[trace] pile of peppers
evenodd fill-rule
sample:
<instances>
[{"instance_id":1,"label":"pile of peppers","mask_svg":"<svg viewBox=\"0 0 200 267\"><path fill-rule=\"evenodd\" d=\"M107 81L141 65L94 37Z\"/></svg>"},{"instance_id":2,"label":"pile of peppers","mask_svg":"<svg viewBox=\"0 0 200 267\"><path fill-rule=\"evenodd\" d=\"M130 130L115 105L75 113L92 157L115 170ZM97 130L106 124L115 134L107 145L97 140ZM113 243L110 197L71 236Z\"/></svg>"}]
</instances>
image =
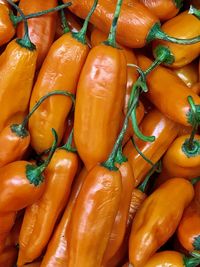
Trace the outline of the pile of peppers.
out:
<instances>
[{"instance_id":1,"label":"pile of peppers","mask_svg":"<svg viewBox=\"0 0 200 267\"><path fill-rule=\"evenodd\" d=\"M13 0L0 0L0 267L196 267L200 266L200 58L200 0Z\"/></svg>"}]
</instances>

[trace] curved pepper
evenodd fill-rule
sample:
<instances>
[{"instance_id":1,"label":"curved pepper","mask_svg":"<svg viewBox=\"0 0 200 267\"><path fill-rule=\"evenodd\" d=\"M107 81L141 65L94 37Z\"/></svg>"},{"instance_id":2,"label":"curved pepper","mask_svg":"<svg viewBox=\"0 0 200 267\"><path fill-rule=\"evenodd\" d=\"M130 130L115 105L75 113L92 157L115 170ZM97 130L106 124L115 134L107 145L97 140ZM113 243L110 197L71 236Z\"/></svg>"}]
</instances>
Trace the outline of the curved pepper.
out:
<instances>
[{"instance_id":1,"label":"curved pepper","mask_svg":"<svg viewBox=\"0 0 200 267\"><path fill-rule=\"evenodd\" d=\"M142 207L138 211L134 219L130 236L129 243L129 259L130 263L137 267L143 267L150 257L172 236L176 229L181 219L184 210L190 203L194 196L194 190L192 184L188 181L184 179L180 178L175 178L166 182L162 185L156 190L148 197L144 200Z\"/></svg>"}]
</instances>

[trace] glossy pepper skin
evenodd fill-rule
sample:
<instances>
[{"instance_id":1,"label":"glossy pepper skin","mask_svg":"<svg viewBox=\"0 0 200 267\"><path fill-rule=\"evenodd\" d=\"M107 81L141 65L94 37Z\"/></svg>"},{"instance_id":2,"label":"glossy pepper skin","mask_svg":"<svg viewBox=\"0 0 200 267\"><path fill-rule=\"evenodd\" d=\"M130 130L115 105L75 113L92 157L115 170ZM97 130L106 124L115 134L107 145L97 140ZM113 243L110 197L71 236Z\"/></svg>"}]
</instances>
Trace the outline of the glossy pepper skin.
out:
<instances>
[{"instance_id":1,"label":"glossy pepper skin","mask_svg":"<svg viewBox=\"0 0 200 267\"><path fill-rule=\"evenodd\" d=\"M12 39L15 34L15 28L12 21L11 20L9 16L10 10L8 6L9 5L7 5L1 1L0 4L0 26L1 24L0 31L0 46L7 43L8 42Z\"/></svg>"},{"instance_id":2,"label":"glossy pepper skin","mask_svg":"<svg viewBox=\"0 0 200 267\"><path fill-rule=\"evenodd\" d=\"M140 125L140 131L147 136L155 136L155 142L145 142L138 138L134 138L137 146L143 154L153 162L156 163L162 156L176 137L178 133L179 128L174 122L169 119L156 109L149 112L142 121ZM151 165L144 159L140 155L136 150L133 145L131 140L124 146L123 152L128 159L133 171L134 175L134 185L137 186L140 184L148 172L151 168Z\"/></svg>"},{"instance_id":3,"label":"glossy pepper skin","mask_svg":"<svg viewBox=\"0 0 200 267\"><path fill-rule=\"evenodd\" d=\"M191 88L199 81L199 77L198 66L195 62L193 62L189 64L180 68L176 69L174 69L174 71L179 78L190 88Z\"/></svg>"},{"instance_id":4,"label":"glossy pepper skin","mask_svg":"<svg viewBox=\"0 0 200 267\"><path fill-rule=\"evenodd\" d=\"M49 51L40 70L38 77L33 89L30 102L30 110L37 101L48 92L55 90L66 90L72 93L75 93L80 73L90 48L85 44L83 44L79 41L70 33L66 33L54 42ZM56 96L56 97L49 99L44 103L40 107L33 115L29 122L29 129L31 136L31 145L39 154L50 147L52 142L52 137L50 133L52 127L55 129L58 135L60 142L64 133L65 121L72 105L72 101L63 96Z\"/></svg>"},{"instance_id":5,"label":"glossy pepper skin","mask_svg":"<svg viewBox=\"0 0 200 267\"><path fill-rule=\"evenodd\" d=\"M17 40L12 40L7 46L5 50L0 57L0 85L1 89L0 94L0 103L1 107L0 124L0 131L8 124L12 117L19 116L24 116L27 110L33 82L35 72L37 56L37 52L34 48L30 49L22 46L18 44ZM12 103L11 107L8 103Z\"/></svg>"},{"instance_id":6,"label":"glossy pepper skin","mask_svg":"<svg viewBox=\"0 0 200 267\"><path fill-rule=\"evenodd\" d=\"M184 145L187 139L188 141L190 137L190 135L184 135L177 138L176 138L168 149L166 153L163 158L162 164L163 168L163 175L160 176L164 176L167 179L175 177L180 177L188 179L191 179L196 177L200 175L200 156L198 150L193 154L194 153L188 154L185 150ZM199 143L200 141L200 137L199 135L195 135L194 141Z\"/></svg>"},{"instance_id":7,"label":"glossy pepper skin","mask_svg":"<svg viewBox=\"0 0 200 267\"><path fill-rule=\"evenodd\" d=\"M186 39L194 37L200 35L200 18L198 18L194 15L193 14L189 14L188 10L181 13L175 17L169 20L162 25L162 30L169 35L178 38L184 38ZM170 63L170 68L178 68L186 65L193 61L193 60L199 56L200 50L200 42L190 45L183 45L173 44L169 42L165 41L162 41L158 40L160 41L155 41L153 47L154 47L160 44L167 46L170 50L174 57L174 61L171 65Z\"/></svg>"},{"instance_id":8,"label":"glossy pepper skin","mask_svg":"<svg viewBox=\"0 0 200 267\"><path fill-rule=\"evenodd\" d=\"M121 14L119 20L117 32L117 41L121 44L128 47L137 48L145 46L147 37L151 28L159 21L157 17L150 12L143 4L135 2L133 6L122 5ZM108 33L109 31L113 16L113 13L115 9L115 2L111 1L99 0L98 6L91 19L91 23L96 27L103 31L103 32ZM93 2L92 0L85 0L81 1L77 0L73 0L70 9L73 13L82 18L85 18L91 7ZM62 1L67 3L67 0Z\"/></svg>"},{"instance_id":9,"label":"glossy pepper skin","mask_svg":"<svg viewBox=\"0 0 200 267\"><path fill-rule=\"evenodd\" d=\"M54 37L55 35L56 25L55 21L57 16L56 12L55 12L36 18L32 18L28 20L28 23L30 39L36 46L38 53L37 64L37 68L39 68L44 60L52 43L53 43ZM25 15L27 15L48 9L53 8L57 6L57 0L50 0L46 1L40 0L34 1L36 0L20 0L19 6ZM22 38L24 34L24 30L23 23L22 23L18 25L17 30L17 34L18 38Z\"/></svg>"},{"instance_id":10,"label":"glossy pepper skin","mask_svg":"<svg viewBox=\"0 0 200 267\"><path fill-rule=\"evenodd\" d=\"M87 175L76 201L69 227L69 244L68 265L66 266L73 267L71 266L81 267L84 261L84 267L91 267L95 266L97 267L101 266L102 259L105 251L116 215L119 208L120 198L121 198L122 186L121 175L119 171L111 171L102 166L96 166Z\"/></svg>"},{"instance_id":11,"label":"glossy pepper skin","mask_svg":"<svg viewBox=\"0 0 200 267\"><path fill-rule=\"evenodd\" d=\"M24 222L25 222L22 226L20 233L20 241L19 243L20 247L18 260L18 264L21 265L25 263L31 262L38 258L47 244L53 231L56 222L59 216L63 210L68 200L70 194L71 188L72 183L78 167L78 157L76 153L70 152L65 149L59 148L54 154L48 166L45 171L46 186L43 194L39 201L35 203L27 208L24 217Z\"/></svg>"},{"instance_id":12,"label":"glossy pepper skin","mask_svg":"<svg viewBox=\"0 0 200 267\"><path fill-rule=\"evenodd\" d=\"M27 179L26 173L27 165L31 164L27 161L16 161L6 165L0 169L1 182L0 193L0 212L4 212L17 211L22 209L32 204L41 197L44 191L45 187L45 182L40 183L36 187L33 182Z\"/></svg>"},{"instance_id":13,"label":"glossy pepper skin","mask_svg":"<svg viewBox=\"0 0 200 267\"><path fill-rule=\"evenodd\" d=\"M144 267L165 267L169 266L178 267L194 267L199 266L199 259L191 258L193 257L189 258L185 257L184 255L176 251L164 251L156 253L144 264Z\"/></svg>"},{"instance_id":14,"label":"glossy pepper skin","mask_svg":"<svg viewBox=\"0 0 200 267\"><path fill-rule=\"evenodd\" d=\"M191 203L190 204L185 210L183 214L183 216L180 222L177 230L177 234L179 241L183 247L187 250L191 252L195 250L198 251L200 250L200 182L199 182L194 186L195 192L195 196Z\"/></svg>"},{"instance_id":15,"label":"glossy pepper skin","mask_svg":"<svg viewBox=\"0 0 200 267\"><path fill-rule=\"evenodd\" d=\"M129 243L129 259L130 263L137 267L142 267L155 252L172 236L176 229L181 219L184 210L190 203L194 196L194 190L192 184L188 181L184 179L180 178L175 178L166 182L153 192L150 196L146 198L141 207L138 211L134 219L130 236Z\"/></svg>"},{"instance_id":16,"label":"glossy pepper skin","mask_svg":"<svg viewBox=\"0 0 200 267\"><path fill-rule=\"evenodd\" d=\"M9 246L7 247L6 247L4 251L1 253L0 254L0 267L13 267L16 261L17 257L17 248L13 246Z\"/></svg>"},{"instance_id":17,"label":"glossy pepper skin","mask_svg":"<svg viewBox=\"0 0 200 267\"><path fill-rule=\"evenodd\" d=\"M103 44L101 44L91 49L81 73L77 88L76 107L75 111L74 132L74 136L75 142L78 152L86 167L89 170L97 164L106 160L113 147L115 141L119 130L119 125L124 102L126 83L126 77L127 73L126 68L126 60L122 50Z\"/></svg>"},{"instance_id":18,"label":"glossy pepper skin","mask_svg":"<svg viewBox=\"0 0 200 267\"><path fill-rule=\"evenodd\" d=\"M171 119L176 122L184 125L189 126L191 122L191 115L190 106L187 99L188 95L192 97L196 105L200 105L200 97L193 92L170 70L163 67L159 66L147 76L147 84L149 89L146 95L151 102L164 114ZM140 55L137 57L139 66L145 71L152 63L152 61L143 55ZM166 97L166 91L167 93L167 100Z\"/></svg>"},{"instance_id":19,"label":"glossy pepper skin","mask_svg":"<svg viewBox=\"0 0 200 267\"><path fill-rule=\"evenodd\" d=\"M6 244L6 240L14 224L16 216L16 212L8 212L6 213L0 213L0 254L3 251Z\"/></svg>"},{"instance_id":20,"label":"glossy pepper skin","mask_svg":"<svg viewBox=\"0 0 200 267\"><path fill-rule=\"evenodd\" d=\"M122 178L122 191L120 203L118 211L112 229L109 239L109 240L105 253L104 252L103 262L102 264L106 266L106 263L114 256L118 251L123 242L125 236L126 230L126 225L129 213L129 209L131 201L134 182L132 169L128 162L124 162L120 165L118 165Z\"/></svg>"},{"instance_id":21,"label":"glossy pepper skin","mask_svg":"<svg viewBox=\"0 0 200 267\"><path fill-rule=\"evenodd\" d=\"M130 95L131 90L133 85L136 81L138 77L138 73L136 69L132 67L127 67L127 79L126 90L125 101L124 112L126 113L127 108L128 106L128 102ZM90 38L92 47L99 45L101 43L106 40L107 36L105 33L100 30L96 28L94 28L91 33L91 34ZM131 49L119 45L123 50L127 63L128 64L133 64L137 65L137 61L136 57L134 53Z\"/></svg>"},{"instance_id":22,"label":"glossy pepper skin","mask_svg":"<svg viewBox=\"0 0 200 267\"><path fill-rule=\"evenodd\" d=\"M68 254L68 250L69 242L68 238L69 232L69 224L70 220L76 200L80 191L84 181L87 174L87 172L85 168L83 168L78 176L75 180L75 182L73 186L69 201L65 209L65 211L59 224L55 230L53 235L48 245L47 250L43 258L41 265L41 267L60 267L67 266Z\"/></svg>"},{"instance_id":23,"label":"glossy pepper skin","mask_svg":"<svg viewBox=\"0 0 200 267\"><path fill-rule=\"evenodd\" d=\"M164 0L140 0L140 2L144 4L150 11L162 21L168 20L173 17L176 16L182 6L183 2L184 1Z\"/></svg>"}]
</instances>

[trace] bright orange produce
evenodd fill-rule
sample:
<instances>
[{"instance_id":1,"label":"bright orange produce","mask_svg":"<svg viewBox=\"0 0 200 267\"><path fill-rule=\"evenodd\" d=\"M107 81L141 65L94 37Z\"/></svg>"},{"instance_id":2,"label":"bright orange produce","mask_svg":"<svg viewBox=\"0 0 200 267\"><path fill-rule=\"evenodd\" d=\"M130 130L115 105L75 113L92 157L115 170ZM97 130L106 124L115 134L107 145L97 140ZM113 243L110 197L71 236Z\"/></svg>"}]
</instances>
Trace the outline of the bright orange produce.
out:
<instances>
[{"instance_id":1,"label":"bright orange produce","mask_svg":"<svg viewBox=\"0 0 200 267\"><path fill-rule=\"evenodd\" d=\"M175 178L166 182L153 192L150 196L146 198L141 207L138 211L133 221L131 233L129 241L129 259L130 263L134 265L134 267L143 267L152 255L172 236L176 229L181 219L184 210L190 203L194 196L194 190L192 184L188 181L184 179L180 178Z\"/></svg>"},{"instance_id":2,"label":"bright orange produce","mask_svg":"<svg viewBox=\"0 0 200 267\"><path fill-rule=\"evenodd\" d=\"M10 247L6 247L4 251L1 253L0 254L0 267L13 267L16 261L17 257L17 248L13 246L8 246Z\"/></svg>"}]
</instances>

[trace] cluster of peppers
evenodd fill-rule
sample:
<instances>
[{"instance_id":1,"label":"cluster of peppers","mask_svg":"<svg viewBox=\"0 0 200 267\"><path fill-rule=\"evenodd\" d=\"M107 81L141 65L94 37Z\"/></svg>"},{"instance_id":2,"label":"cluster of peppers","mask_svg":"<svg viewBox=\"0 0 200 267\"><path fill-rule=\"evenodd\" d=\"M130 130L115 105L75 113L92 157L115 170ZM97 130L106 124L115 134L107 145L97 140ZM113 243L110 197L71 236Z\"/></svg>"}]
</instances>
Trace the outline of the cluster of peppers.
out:
<instances>
[{"instance_id":1,"label":"cluster of peppers","mask_svg":"<svg viewBox=\"0 0 200 267\"><path fill-rule=\"evenodd\" d=\"M55 0L0 0L0 108L0 178L0 267L26 266L57 267L193 267L200 266L200 136L197 131L200 121L200 9L199 0L75 0L59 2Z\"/></svg>"}]
</instances>

